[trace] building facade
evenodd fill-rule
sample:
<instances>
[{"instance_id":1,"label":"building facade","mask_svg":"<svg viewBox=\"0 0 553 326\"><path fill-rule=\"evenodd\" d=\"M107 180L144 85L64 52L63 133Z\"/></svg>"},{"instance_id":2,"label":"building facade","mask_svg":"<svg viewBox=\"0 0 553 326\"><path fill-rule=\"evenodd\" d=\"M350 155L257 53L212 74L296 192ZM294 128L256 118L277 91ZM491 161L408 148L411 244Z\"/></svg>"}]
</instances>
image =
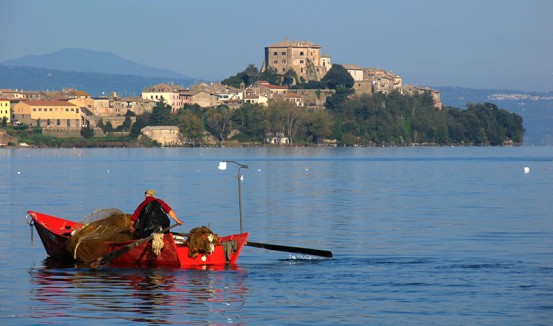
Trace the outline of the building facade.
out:
<instances>
[{"instance_id":1,"label":"building facade","mask_svg":"<svg viewBox=\"0 0 553 326\"><path fill-rule=\"evenodd\" d=\"M10 100L0 98L0 121L2 121L5 119L6 119L6 123L10 123L11 119L10 118Z\"/></svg>"},{"instance_id":2,"label":"building facade","mask_svg":"<svg viewBox=\"0 0 553 326\"><path fill-rule=\"evenodd\" d=\"M299 79L303 78L306 82L311 80L320 81L331 67L330 60L330 56L321 56L321 47L314 43L306 41L292 41L285 39L284 41L265 47L265 51L264 62L260 72L266 71L269 67L274 69L280 75L284 75L290 69L294 70Z\"/></svg>"},{"instance_id":3,"label":"building facade","mask_svg":"<svg viewBox=\"0 0 553 326\"><path fill-rule=\"evenodd\" d=\"M142 98L150 100L157 102L162 99L164 100L166 104L172 107L173 113L177 110L183 108L184 104L190 103L190 98L188 90L182 86L166 84L167 83L162 83L146 88L142 92Z\"/></svg>"},{"instance_id":4,"label":"building facade","mask_svg":"<svg viewBox=\"0 0 553 326\"><path fill-rule=\"evenodd\" d=\"M142 134L159 143L165 146L175 146L182 145L182 142L179 136L179 128L176 126L148 126L141 129Z\"/></svg>"},{"instance_id":5,"label":"building facade","mask_svg":"<svg viewBox=\"0 0 553 326\"><path fill-rule=\"evenodd\" d=\"M82 121L80 108L71 103L63 101L22 101L14 105L12 116L13 119L33 127L46 127L50 126L60 128L76 128L80 129L82 126Z\"/></svg>"}]
</instances>

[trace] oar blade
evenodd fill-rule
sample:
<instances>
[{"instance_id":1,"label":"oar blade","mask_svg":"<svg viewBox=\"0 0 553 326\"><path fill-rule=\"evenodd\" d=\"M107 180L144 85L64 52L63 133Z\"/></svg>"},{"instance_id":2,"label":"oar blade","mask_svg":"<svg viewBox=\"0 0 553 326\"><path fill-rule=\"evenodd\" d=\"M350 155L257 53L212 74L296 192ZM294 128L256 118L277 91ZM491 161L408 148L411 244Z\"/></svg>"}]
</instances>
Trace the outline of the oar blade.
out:
<instances>
[{"instance_id":1,"label":"oar blade","mask_svg":"<svg viewBox=\"0 0 553 326\"><path fill-rule=\"evenodd\" d=\"M287 246L278 245L263 243L247 241L246 246L248 246L270 250L286 252L305 254L308 255L332 258L333 256L332 252L327 250L322 250L307 248Z\"/></svg>"}]
</instances>

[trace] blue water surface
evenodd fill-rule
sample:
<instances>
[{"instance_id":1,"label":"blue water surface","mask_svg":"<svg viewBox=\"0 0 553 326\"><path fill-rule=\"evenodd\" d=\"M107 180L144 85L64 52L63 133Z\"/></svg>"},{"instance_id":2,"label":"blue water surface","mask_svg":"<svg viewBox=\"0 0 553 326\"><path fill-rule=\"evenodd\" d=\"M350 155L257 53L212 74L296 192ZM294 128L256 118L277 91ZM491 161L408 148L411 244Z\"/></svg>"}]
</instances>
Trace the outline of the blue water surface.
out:
<instances>
[{"instance_id":1,"label":"blue water surface","mask_svg":"<svg viewBox=\"0 0 553 326\"><path fill-rule=\"evenodd\" d=\"M0 323L4 325L124 325L128 324L273 325L551 325L553 320L553 147L402 147L398 148L357 148L79 149L0 149L0 197L3 203L0 212ZM226 171L217 170L219 160L233 160L250 166L242 171L243 226L251 241L328 250L335 254L331 259L245 247L236 266L220 269L153 269L107 268L93 271L82 266L67 266L48 258L37 235L25 222L26 211L33 210L78 221L96 209L115 207L131 213L140 201L145 189L152 188L169 203L186 224L178 229L181 233L205 224L220 235L237 233L240 227L237 182L238 166L230 162Z\"/></svg>"}]
</instances>

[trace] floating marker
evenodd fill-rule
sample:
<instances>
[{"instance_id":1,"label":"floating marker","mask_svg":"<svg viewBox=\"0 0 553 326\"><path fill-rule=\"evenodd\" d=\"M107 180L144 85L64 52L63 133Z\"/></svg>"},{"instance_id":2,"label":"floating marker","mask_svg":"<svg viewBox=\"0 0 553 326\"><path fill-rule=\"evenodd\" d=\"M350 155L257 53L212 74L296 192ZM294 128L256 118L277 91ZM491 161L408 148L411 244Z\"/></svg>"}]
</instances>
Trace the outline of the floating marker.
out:
<instances>
[{"instance_id":1,"label":"floating marker","mask_svg":"<svg viewBox=\"0 0 553 326\"><path fill-rule=\"evenodd\" d=\"M524 167L524 172L525 174L529 174L530 172L530 168L528 167Z\"/></svg>"}]
</instances>

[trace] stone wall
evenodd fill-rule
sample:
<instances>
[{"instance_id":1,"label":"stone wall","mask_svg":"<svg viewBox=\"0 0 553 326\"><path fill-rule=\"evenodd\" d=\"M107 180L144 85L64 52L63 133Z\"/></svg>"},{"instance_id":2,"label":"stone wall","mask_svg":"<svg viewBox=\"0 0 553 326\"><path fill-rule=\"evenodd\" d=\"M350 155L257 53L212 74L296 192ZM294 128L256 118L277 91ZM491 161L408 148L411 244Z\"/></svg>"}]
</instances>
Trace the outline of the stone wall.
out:
<instances>
[{"instance_id":1,"label":"stone wall","mask_svg":"<svg viewBox=\"0 0 553 326\"><path fill-rule=\"evenodd\" d=\"M46 127L42 128L42 133L46 135L48 135L59 138L75 138L82 137L80 133L81 129L82 128L63 128L48 126L50 127Z\"/></svg>"},{"instance_id":2,"label":"stone wall","mask_svg":"<svg viewBox=\"0 0 553 326\"><path fill-rule=\"evenodd\" d=\"M9 144L13 144L17 145L18 143L18 142L17 138L10 136L7 134L2 130L0 130L0 145L4 146Z\"/></svg>"}]
</instances>

